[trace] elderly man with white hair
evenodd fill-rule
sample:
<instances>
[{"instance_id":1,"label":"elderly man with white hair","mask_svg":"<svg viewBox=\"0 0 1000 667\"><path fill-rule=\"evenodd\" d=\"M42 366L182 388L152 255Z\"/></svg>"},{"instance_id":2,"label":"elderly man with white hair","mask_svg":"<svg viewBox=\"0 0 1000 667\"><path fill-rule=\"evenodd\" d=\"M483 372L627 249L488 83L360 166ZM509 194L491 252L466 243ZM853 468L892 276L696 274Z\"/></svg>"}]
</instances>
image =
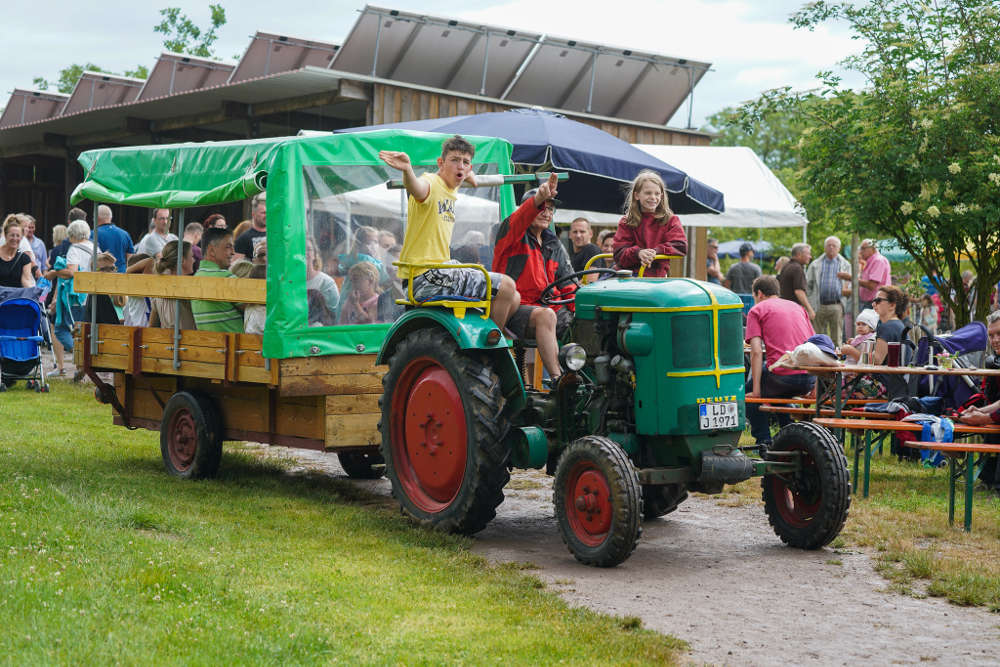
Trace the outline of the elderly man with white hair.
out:
<instances>
[{"instance_id":1,"label":"elderly man with white hair","mask_svg":"<svg viewBox=\"0 0 1000 667\"><path fill-rule=\"evenodd\" d=\"M850 274L850 263L840 254L841 242L837 236L828 236L824 242L824 254L810 263L806 271L806 282L808 298L815 313L813 324L817 333L827 334L838 348L842 344L844 327L844 314L847 308L846 297L850 295L850 287L840 276L844 273Z\"/></svg>"},{"instance_id":2,"label":"elderly man with white hair","mask_svg":"<svg viewBox=\"0 0 1000 667\"><path fill-rule=\"evenodd\" d=\"M121 273L125 272L128 257L136 252L131 238L127 232L115 225L112 221L112 211L110 207L101 203L97 208L96 220L97 228L96 234L99 248L103 251L110 252L115 258L115 271Z\"/></svg>"}]
</instances>

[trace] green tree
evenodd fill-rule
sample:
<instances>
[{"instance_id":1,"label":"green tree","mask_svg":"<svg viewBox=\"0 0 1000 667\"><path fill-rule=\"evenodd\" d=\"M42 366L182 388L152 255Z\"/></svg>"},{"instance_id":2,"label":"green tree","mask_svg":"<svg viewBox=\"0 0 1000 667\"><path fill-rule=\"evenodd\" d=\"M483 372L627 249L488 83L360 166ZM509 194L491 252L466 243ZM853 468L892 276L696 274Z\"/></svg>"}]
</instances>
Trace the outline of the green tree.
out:
<instances>
[{"instance_id":1,"label":"green tree","mask_svg":"<svg viewBox=\"0 0 1000 667\"><path fill-rule=\"evenodd\" d=\"M949 279L955 296L944 290L941 296L956 313L958 325L969 321L968 294L960 278L960 262L967 255L981 286L974 305L976 319L984 318L989 309L990 286L1000 278L1000 107L1000 10L995 0L937 0L931 4L901 0L871 0L863 4L818 1L806 5L790 19L797 27L810 30L827 21L845 21L863 45L862 52L843 63L864 75L869 85L862 91L846 90L830 71L819 74L820 88L809 93L795 93L786 88L769 91L740 110L745 129L776 112L798 113L806 123L799 146L800 183L823 201L829 211L855 230L896 239L926 274L936 271Z\"/></svg>"},{"instance_id":2,"label":"green tree","mask_svg":"<svg viewBox=\"0 0 1000 667\"><path fill-rule=\"evenodd\" d=\"M813 195L809 189L802 186L798 172L798 144L807 125L801 115L795 111L782 109L760 114L751 121L743 124L744 116L741 108L727 107L707 118L707 124L701 129L717 134L712 143L718 146L743 146L752 149L804 207L809 221L807 229L807 240L813 248L821 248L826 237L837 234L845 247L850 239L828 217L822 201ZM767 240L772 243L774 256L787 254L792 245L803 240L801 228L775 228L767 230ZM727 228L718 232L717 236L723 240L738 238L755 238L762 233L758 228Z\"/></svg>"},{"instance_id":3,"label":"green tree","mask_svg":"<svg viewBox=\"0 0 1000 667\"><path fill-rule=\"evenodd\" d=\"M159 11L163 19L152 29L156 32L164 34L164 47L171 51L205 57L214 57L212 46L217 39L217 31L226 21L225 11L221 4L209 4L211 26L204 29L200 28L177 8L166 8ZM62 93L71 93L84 71L92 71L117 74L92 63L84 64L73 64L60 70L58 77L54 82L40 76L33 78L34 86L40 90L48 90L52 87ZM149 70L145 65L138 65L133 69L125 70L124 76L142 79L148 78Z\"/></svg>"},{"instance_id":4,"label":"green tree","mask_svg":"<svg viewBox=\"0 0 1000 667\"><path fill-rule=\"evenodd\" d=\"M154 31L165 35L163 44L170 51L203 57L210 57L214 56L213 46L218 37L218 29L226 23L225 10L221 4L209 4L211 27L204 28L200 27L186 15L180 13L180 7L169 7L159 11L163 18L159 24L154 27Z\"/></svg>"}]
</instances>

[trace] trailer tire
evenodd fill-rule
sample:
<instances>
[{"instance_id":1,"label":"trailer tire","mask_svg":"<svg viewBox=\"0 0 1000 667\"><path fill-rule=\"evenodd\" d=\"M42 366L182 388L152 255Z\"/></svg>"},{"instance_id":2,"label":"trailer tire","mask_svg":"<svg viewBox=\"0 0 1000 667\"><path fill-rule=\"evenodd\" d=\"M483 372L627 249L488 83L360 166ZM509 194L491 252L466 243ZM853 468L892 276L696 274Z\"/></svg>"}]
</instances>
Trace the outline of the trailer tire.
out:
<instances>
[{"instance_id":1,"label":"trailer tire","mask_svg":"<svg viewBox=\"0 0 1000 667\"><path fill-rule=\"evenodd\" d=\"M384 475L385 469L384 460L380 452L359 451L357 452L339 452L337 456L341 466L349 477L353 479L379 479Z\"/></svg>"},{"instance_id":2,"label":"trailer tire","mask_svg":"<svg viewBox=\"0 0 1000 667\"><path fill-rule=\"evenodd\" d=\"M504 442L507 426L502 414L505 403L499 377L492 369L486 356L460 349L449 334L438 329L427 328L411 332L399 342L388 362L389 370L384 377L381 410L382 455L393 494L401 504L403 512L419 522L443 531L469 535L480 531L495 517L496 509L504 500L503 489L509 479L508 464L511 452Z\"/></svg>"},{"instance_id":3,"label":"trailer tire","mask_svg":"<svg viewBox=\"0 0 1000 667\"><path fill-rule=\"evenodd\" d=\"M561 455L555 474L553 497L556 515L562 539L576 559L584 564L605 567L616 566L628 558L634 550L641 534L642 498L637 473L626 453L614 442L602 436L586 436L571 443Z\"/></svg>"},{"instance_id":4,"label":"trailer tire","mask_svg":"<svg viewBox=\"0 0 1000 667\"><path fill-rule=\"evenodd\" d=\"M643 509L643 515L646 520L652 520L666 515L674 511L688 496L686 488L679 484L669 484L665 485L642 485Z\"/></svg>"},{"instance_id":5,"label":"trailer tire","mask_svg":"<svg viewBox=\"0 0 1000 667\"><path fill-rule=\"evenodd\" d=\"M221 461L223 432L221 419L212 401L207 395L183 391L172 395L164 408L160 431L161 454L166 468L170 474L183 479L199 479L215 477Z\"/></svg>"},{"instance_id":6,"label":"trailer tire","mask_svg":"<svg viewBox=\"0 0 1000 667\"><path fill-rule=\"evenodd\" d=\"M762 496L769 521L778 537L789 546L805 549L818 549L830 543L840 532L847 518L851 499L851 486L846 457L835 437L826 429L810 422L795 422L781 429L768 450L777 452L802 451L803 466L798 472L785 474L772 473L761 477ZM785 457L776 460L789 460Z\"/></svg>"}]
</instances>

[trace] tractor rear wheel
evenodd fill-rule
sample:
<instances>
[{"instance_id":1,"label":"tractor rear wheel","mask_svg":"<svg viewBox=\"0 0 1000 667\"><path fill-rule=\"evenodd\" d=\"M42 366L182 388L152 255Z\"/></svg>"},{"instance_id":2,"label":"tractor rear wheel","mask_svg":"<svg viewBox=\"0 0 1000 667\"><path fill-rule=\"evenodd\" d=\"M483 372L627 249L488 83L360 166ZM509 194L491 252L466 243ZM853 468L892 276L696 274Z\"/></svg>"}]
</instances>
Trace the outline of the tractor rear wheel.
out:
<instances>
[{"instance_id":1,"label":"tractor rear wheel","mask_svg":"<svg viewBox=\"0 0 1000 667\"><path fill-rule=\"evenodd\" d=\"M410 333L399 343L388 362L389 370L383 379L381 410L382 455L393 492L406 514L440 530L470 535L481 530L495 517L495 508L503 502L503 488L509 480L509 449L503 445L506 428L502 413L505 402L499 377L477 353L461 351L448 333L435 329L422 329Z\"/></svg>"},{"instance_id":2,"label":"tractor rear wheel","mask_svg":"<svg viewBox=\"0 0 1000 667\"><path fill-rule=\"evenodd\" d=\"M659 518L676 510L680 503L687 499L688 494L684 486L677 484L669 484L665 485L643 485L642 490L644 519L649 520Z\"/></svg>"},{"instance_id":3,"label":"tractor rear wheel","mask_svg":"<svg viewBox=\"0 0 1000 667\"><path fill-rule=\"evenodd\" d=\"M637 473L626 453L616 443L602 436L586 436L571 443L565 450L559 460L554 479L554 497L555 511L562 539L576 559L585 564L606 567L618 565L628 558L635 548L641 533L642 499Z\"/></svg>"},{"instance_id":4,"label":"tractor rear wheel","mask_svg":"<svg viewBox=\"0 0 1000 667\"><path fill-rule=\"evenodd\" d=\"M337 455L342 468L349 477L355 479L378 479L382 477L385 470L384 460L380 452L359 451L361 452L341 452Z\"/></svg>"},{"instance_id":5,"label":"tractor rear wheel","mask_svg":"<svg viewBox=\"0 0 1000 667\"><path fill-rule=\"evenodd\" d=\"M828 430L809 422L796 422L783 427L768 450L778 452L800 451L801 468L797 472L764 475L761 482L766 514L777 536L788 545L804 549L818 549L830 543L840 532L846 520L850 504L851 486L846 457L838 442ZM787 457L780 457L781 461L792 460Z\"/></svg>"},{"instance_id":6,"label":"tractor rear wheel","mask_svg":"<svg viewBox=\"0 0 1000 667\"><path fill-rule=\"evenodd\" d=\"M221 420L210 398L198 393L183 391L172 395L164 409L160 428L161 454L167 471L174 476L187 479L211 478L216 475L221 460L223 431Z\"/></svg>"}]
</instances>

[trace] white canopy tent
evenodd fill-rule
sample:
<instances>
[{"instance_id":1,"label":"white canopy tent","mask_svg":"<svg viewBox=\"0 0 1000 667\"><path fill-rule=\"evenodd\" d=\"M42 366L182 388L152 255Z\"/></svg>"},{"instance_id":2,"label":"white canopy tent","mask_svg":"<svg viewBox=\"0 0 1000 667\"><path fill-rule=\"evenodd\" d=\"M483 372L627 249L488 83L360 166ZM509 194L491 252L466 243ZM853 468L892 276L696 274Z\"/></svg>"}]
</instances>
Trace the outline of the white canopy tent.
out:
<instances>
[{"instance_id":1,"label":"white canopy tent","mask_svg":"<svg viewBox=\"0 0 1000 667\"><path fill-rule=\"evenodd\" d=\"M789 191L751 149L744 147L683 146L667 145L635 145L640 149L683 171L691 177L699 180L723 192L725 196L725 212L721 214L691 214L680 217L684 226L721 228L726 227L767 228L780 227L805 227L808 223L804 210ZM567 223L580 215L597 224L616 224L621 216L564 209L557 211L556 222Z\"/></svg>"},{"instance_id":2,"label":"white canopy tent","mask_svg":"<svg viewBox=\"0 0 1000 667\"><path fill-rule=\"evenodd\" d=\"M682 222L685 226L770 228L775 227L802 227L804 233L808 222L805 211L788 190L755 153L748 147L684 146L666 145L635 145L640 149L683 171L691 177L699 180L723 192L725 199L725 212L717 215L701 214L683 216Z\"/></svg>"}]
</instances>

